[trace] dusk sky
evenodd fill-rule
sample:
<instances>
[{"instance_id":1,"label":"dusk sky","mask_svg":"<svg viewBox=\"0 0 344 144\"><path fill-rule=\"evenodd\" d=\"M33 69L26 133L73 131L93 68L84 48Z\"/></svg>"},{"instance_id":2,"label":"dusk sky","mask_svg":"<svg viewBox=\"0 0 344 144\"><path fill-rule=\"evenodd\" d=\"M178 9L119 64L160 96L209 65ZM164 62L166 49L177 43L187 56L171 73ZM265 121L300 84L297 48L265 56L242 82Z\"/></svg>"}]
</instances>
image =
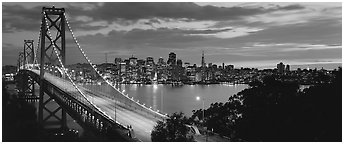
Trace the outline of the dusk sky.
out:
<instances>
[{"instance_id":1,"label":"dusk sky","mask_svg":"<svg viewBox=\"0 0 344 144\"><path fill-rule=\"evenodd\" d=\"M82 47L93 62L98 63L105 62L105 53L108 53L108 61L113 61L115 57L128 58L132 55L140 59L144 59L148 56L153 56L155 61L161 56L167 61L169 52L176 52L177 59L181 59L185 62L200 65L202 50L204 50L206 63L233 64L237 67L259 67L274 66L281 61L290 65L325 63L342 63L342 6L340 2L334 3L202 3L120 3L116 2L98 3L16 3L2 2L2 65L16 65L19 51L23 51L23 39L33 39L37 42L40 25L42 6L51 7L64 7L69 21L76 36ZM77 46L70 39L67 44L70 53L67 53L67 63L87 62L80 56L76 56ZM66 38L71 39L69 31Z\"/></svg>"}]
</instances>

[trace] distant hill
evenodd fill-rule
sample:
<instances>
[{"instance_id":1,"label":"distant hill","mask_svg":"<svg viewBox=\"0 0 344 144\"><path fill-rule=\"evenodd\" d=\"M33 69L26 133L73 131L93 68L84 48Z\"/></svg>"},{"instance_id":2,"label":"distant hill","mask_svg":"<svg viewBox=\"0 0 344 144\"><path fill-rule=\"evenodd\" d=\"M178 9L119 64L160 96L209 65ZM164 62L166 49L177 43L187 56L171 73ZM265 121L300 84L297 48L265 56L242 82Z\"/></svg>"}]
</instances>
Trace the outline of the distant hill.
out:
<instances>
[{"instance_id":1,"label":"distant hill","mask_svg":"<svg viewBox=\"0 0 344 144\"><path fill-rule=\"evenodd\" d=\"M7 65L3 66L2 67L2 72L3 74L10 73L16 73L17 71L17 66Z\"/></svg>"}]
</instances>

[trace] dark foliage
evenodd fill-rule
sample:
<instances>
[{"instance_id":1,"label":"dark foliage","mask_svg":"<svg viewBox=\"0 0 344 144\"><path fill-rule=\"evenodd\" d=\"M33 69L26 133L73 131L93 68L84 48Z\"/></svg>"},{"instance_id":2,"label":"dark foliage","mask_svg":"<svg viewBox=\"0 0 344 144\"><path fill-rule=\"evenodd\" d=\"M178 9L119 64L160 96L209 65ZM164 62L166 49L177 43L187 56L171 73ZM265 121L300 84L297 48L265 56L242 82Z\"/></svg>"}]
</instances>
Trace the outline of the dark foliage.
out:
<instances>
[{"instance_id":1,"label":"dark foliage","mask_svg":"<svg viewBox=\"0 0 344 144\"><path fill-rule=\"evenodd\" d=\"M291 82L283 82L276 80L271 76L265 78L263 82L255 81L250 84L250 88L244 90L235 95L231 96L227 103L213 103L205 112L205 123L208 128L214 129L214 132L230 137L233 141L341 141L341 100L341 90L342 86L341 81L341 70L334 72L334 77L331 78L331 83L319 83L301 92L298 84ZM195 111L192 117L201 116L201 110ZM326 79L328 82L328 77L319 79Z\"/></svg>"},{"instance_id":2,"label":"dark foliage","mask_svg":"<svg viewBox=\"0 0 344 144\"><path fill-rule=\"evenodd\" d=\"M158 121L151 134L151 137L152 141L165 142L178 142L189 141L193 141L193 138L190 134L189 136L189 132L186 126L185 125L188 121L188 120L184 115L183 113L174 113L165 121Z\"/></svg>"},{"instance_id":3,"label":"dark foliage","mask_svg":"<svg viewBox=\"0 0 344 144\"><path fill-rule=\"evenodd\" d=\"M35 113L36 109L32 106L23 101L16 99L18 98L14 95L10 95L5 89L6 85L4 84L2 90L3 88L3 93L2 91L3 97L2 106L3 118L2 123L3 127L2 129L3 133L2 137L3 141L12 142L27 142L38 141L38 125L36 121L37 118Z\"/></svg>"}]
</instances>

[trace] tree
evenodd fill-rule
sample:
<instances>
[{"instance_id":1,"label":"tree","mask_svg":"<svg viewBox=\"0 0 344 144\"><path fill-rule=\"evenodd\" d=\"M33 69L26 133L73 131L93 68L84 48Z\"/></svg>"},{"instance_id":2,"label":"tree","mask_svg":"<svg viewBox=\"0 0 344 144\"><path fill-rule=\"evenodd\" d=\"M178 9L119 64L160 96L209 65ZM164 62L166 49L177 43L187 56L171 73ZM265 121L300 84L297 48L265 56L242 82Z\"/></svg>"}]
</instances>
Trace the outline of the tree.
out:
<instances>
[{"instance_id":1,"label":"tree","mask_svg":"<svg viewBox=\"0 0 344 144\"><path fill-rule=\"evenodd\" d=\"M307 89L300 91L299 86L297 82L284 81L276 80L276 76L266 76L261 83L257 81L250 83L251 87L240 92L230 97L226 103L212 103L209 108L205 110L205 124L208 128L212 128L217 133L228 136L233 141L322 141L341 141L341 127L342 121L341 117L342 93L341 68L337 71L332 72L330 79L326 78L328 82L322 83L317 83ZM193 111L193 118L201 116L201 110Z\"/></svg>"},{"instance_id":2,"label":"tree","mask_svg":"<svg viewBox=\"0 0 344 144\"><path fill-rule=\"evenodd\" d=\"M158 121L151 134L151 137L152 141L165 142L175 142L192 141L194 140L192 135L190 134L188 129L185 124L187 124L188 120L185 115L181 112L179 113L173 113L169 118L164 121Z\"/></svg>"}]
</instances>

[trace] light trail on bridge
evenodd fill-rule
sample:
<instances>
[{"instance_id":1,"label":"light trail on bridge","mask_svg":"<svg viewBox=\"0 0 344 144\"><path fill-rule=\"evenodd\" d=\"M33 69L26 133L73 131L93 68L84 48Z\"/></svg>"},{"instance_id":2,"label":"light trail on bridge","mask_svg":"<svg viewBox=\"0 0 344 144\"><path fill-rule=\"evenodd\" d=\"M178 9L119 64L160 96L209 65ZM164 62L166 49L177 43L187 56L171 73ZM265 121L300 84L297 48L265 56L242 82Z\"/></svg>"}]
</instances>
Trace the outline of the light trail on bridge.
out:
<instances>
[{"instance_id":1,"label":"light trail on bridge","mask_svg":"<svg viewBox=\"0 0 344 144\"><path fill-rule=\"evenodd\" d=\"M162 119L158 117L153 117L139 111L134 110L124 103L119 101L116 101L107 97L100 96L95 94L90 90L85 88L81 86L78 86L83 93L98 107L113 119L117 118L116 121L125 126L130 124L134 130L135 137L142 141L147 142L151 142L151 132L156 124L157 121ZM47 72L44 77L46 80L65 91L71 93L75 94L79 94L72 84L68 81L52 75ZM31 70L34 72L39 75L39 70ZM115 115L115 107L116 109L116 116Z\"/></svg>"}]
</instances>

